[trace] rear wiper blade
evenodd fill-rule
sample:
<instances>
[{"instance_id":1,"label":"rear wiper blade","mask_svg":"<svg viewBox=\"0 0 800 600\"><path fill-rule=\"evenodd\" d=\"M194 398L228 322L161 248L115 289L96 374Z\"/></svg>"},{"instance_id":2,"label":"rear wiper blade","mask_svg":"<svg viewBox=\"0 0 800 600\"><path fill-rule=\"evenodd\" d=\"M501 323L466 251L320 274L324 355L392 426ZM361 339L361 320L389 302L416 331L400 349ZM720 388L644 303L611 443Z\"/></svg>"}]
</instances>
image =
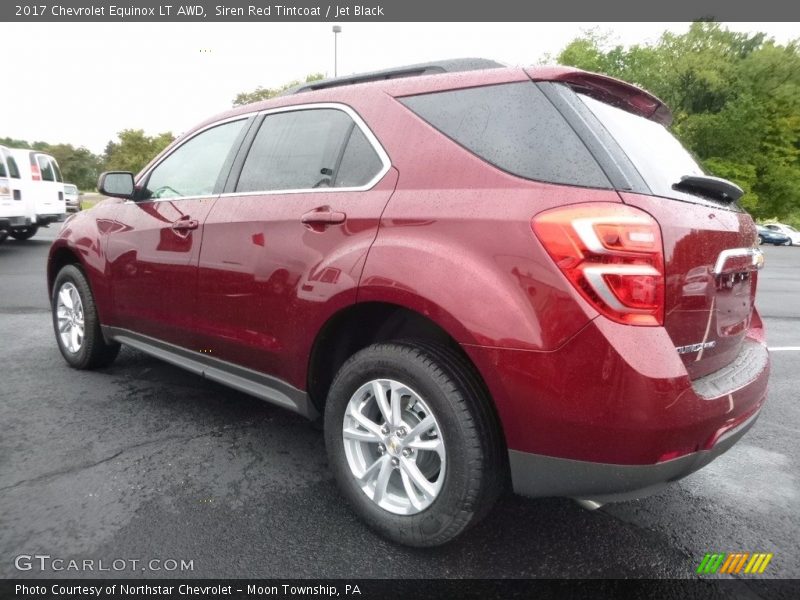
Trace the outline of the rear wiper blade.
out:
<instances>
[{"instance_id":1,"label":"rear wiper blade","mask_svg":"<svg viewBox=\"0 0 800 600\"><path fill-rule=\"evenodd\" d=\"M736 201L745 193L741 188L732 182L725 179L711 176L701 175L686 175L681 177L681 180L672 186L673 189L697 195L709 197L725 203L730 203Z\"/></svg>"}]
</instances>

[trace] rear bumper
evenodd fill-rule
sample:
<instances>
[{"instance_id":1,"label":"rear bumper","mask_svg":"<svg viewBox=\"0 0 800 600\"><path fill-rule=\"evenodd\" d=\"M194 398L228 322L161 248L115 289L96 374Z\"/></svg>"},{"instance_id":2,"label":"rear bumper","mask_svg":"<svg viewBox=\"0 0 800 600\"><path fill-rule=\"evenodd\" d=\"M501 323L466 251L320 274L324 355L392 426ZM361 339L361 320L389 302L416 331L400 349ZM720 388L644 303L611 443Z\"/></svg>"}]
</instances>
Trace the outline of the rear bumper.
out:
<instances>
[{"instance_id":1,"label":"rear bumper","mask_svg":"<svg viewBox=\"0 0 800 600\"><path fill-rule=\"evenodd\" d=\"M624 465L597 463L556 458L509 450L509 461L514 491L519 494L532 497L558 496L589 500L604 503L643 497L660 491L669 483L681 479L705 466L732 447L754 424L761 412L756 412L715 444L711 449L701 451L652 465Z\"/></svg>"},{"instance_id":2,"label":"rear bumper","mask_svg":"<svg viewBox=\"0 0 800 600\"><path fill-rule=\"evenodd\" d=\"M16 217L0 217L0 230L6 230L19 227L23 227L27 225L30 221L23 216L18 216Z\"/></svg>"},{"instance_id":3,"label":"rear bumper","mask_svg":"<svg viewBox=\"0 0 800 600\"><path fill-rule=\"evenodd\" d=\"M514 488L522 494L541 496L568 496L602 500L606 496L630 493L641 495L643 490L680 478L703 466L728 449L753 423L766 398L770 361L757 316L742 349L742 356L724 369L692 382L666 330L662 328L635 328L616 324L600 317L588 324L561 348L547 353L466 345L462 346L481 372L494 400L509 449Z\"/></svg>"},{"instance_id":4,"label":"rear bumper","mask_svg":"<svg viewBox=\"0 0 800 600\"><path fill-rule=\"evenodd\" d=\"M52 223L59 222L63 222L66 217L66 213L58 213L54 214L36 214L36 223L41 226L46 226Z\"/></svg>"}]
</instances>

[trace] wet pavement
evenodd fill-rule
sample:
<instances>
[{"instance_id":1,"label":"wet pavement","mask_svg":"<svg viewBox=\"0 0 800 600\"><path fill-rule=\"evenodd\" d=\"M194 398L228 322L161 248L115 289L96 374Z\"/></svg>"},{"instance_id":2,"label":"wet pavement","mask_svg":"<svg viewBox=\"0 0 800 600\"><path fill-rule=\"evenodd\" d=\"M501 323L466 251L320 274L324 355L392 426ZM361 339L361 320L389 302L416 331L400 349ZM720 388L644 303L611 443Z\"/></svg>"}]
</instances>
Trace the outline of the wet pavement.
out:
<instances>
[{"instance_id":1,"label":"wet pavement","mask_svg":"<svg viewBox=\"0 0 800 600\"><path fill-rule=\"evenodd\" d=\"M125 562L122 571L67 573L72 576L175 577L395 577L399 578L542 577L691 577L706 552L769 552L775 554L764 576L800 578L800 350L775 350L769 400L759 420L740 444L706 468L651 498L610 505L592 513L565 499L503 498L486 520L455 542L443 548L420 550L397 547L376 536L357 519L339 495L327 467L322 433L302 418L125 348L111 369L84 373L68 368L56 349L49 315L44 271L47 249L56 231L51 227L27 242L8 241L0 247L0 322L4 334L0 352L0 577L40 577L59 573L48 569L19 572L14 563L18 555L46 554L54 558ZM770 347L800 347L800 248L766 247L767 266L761 274L758 304L767 326Z\"/></svg>"}]
</instances>

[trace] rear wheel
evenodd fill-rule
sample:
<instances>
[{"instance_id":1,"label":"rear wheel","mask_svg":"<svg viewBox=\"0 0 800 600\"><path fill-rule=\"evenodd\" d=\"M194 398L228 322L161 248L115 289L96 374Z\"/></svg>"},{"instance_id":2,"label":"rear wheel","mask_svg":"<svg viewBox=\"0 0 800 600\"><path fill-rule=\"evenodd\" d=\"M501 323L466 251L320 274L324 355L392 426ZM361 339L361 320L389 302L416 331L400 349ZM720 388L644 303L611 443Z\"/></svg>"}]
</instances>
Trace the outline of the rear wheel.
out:
<instances>
[{"instance_id":1,"label":"rear wheel","mask_svg":"<svg viewBox=\"0 0 800 600\"><path fill-rule=\"evenodd\" d=\"M403 342L376 344L357 353L342 366L331 387L325 411L325 437L330 463L342 491L362 518L382 535L396 542L414 546L434 546L450 541L482 518L505 487L506 475L503 444L494 413L482 385L472 369L460 355L444 346Z\"/></svg>"},{"instance_id":2,"label":"rear wheel","mask_svg":"<svg viewBox=\"0 0 800 600\"><path fill-rule=\"evenodd\" d=\"M760 234L758 237L758 243L759 245L763 245L764 241L763 237Z\"/></svg>"},{"instance_id":3,"label":"rear wheel","mask_svg":"<svg viewBox=\"0 0 800 600\"><path fill-rule=\"evenodd\" d=\"M70 366L79 369L89 369L107 366L113 362L119 351L120 345L116 343L106 343L102 335L94 299L87 279L82 271L75 265L67 265L58 272L53 288L53 295L51 300L53 324L58 345L62 355Z\"/></svg>"},{"instance_id":4,"label":"rear wheel","mask_svg":"<svg viewBox=\"0 0 800 600\"><path fill-rule=\"evenodd\" d=\"M33 237L38 231L38 225L33 225L23 228L19 228L15 229L10 232L10 236L15 239L22 241L27 240Z\"/></svg>"},{"instance_id":5,"label":"rear wheel","mask_svg":"<svg viewBox=\"0 0 800 600\"><path fill-rule=\"evenodd\" d=\"M7 238L9 234L7 230L0 230L0 244L2 244Z\"/></svg>"}]
</instances>

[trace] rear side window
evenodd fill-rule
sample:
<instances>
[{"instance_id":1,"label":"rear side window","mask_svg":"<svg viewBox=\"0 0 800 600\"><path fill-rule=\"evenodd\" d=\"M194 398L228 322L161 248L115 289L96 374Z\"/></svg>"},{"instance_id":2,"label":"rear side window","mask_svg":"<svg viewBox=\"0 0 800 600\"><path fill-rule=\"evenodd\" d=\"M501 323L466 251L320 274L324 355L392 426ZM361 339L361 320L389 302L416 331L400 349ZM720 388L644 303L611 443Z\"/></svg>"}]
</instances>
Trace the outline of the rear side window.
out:
<instances>
[{"instance_id":1,"label":"rear side window","mask_svg":"<svg viewBox=\"0 0 800 600\"><path fill-rule=\"evenodd\" d=\"M403 104L442 133L488 162L507 172L529 179L590 187L611 188L610 182L583 143L557 110L533 82L522 82L412 96L399 99Z\"/></svg>"},{"instance_id":2,"label":"rear side window","mask_svg":"<svg viewBox=\"0 0 800 600\"><path fill-rule=\"evenodd\" d=\"M310 109L268 114L264 119L249 151L236 188L236 192L276 191L339 187L359 187L367 184L380 173L383 163L361 130L345 111L334 109Z\"/></svg>"},{"instance_id":3,"label":"rear side window","mask_svg":"<svg viewBox=\"0 0 800 600\"><path fill-rule=\"evenodd\" d=\"M375 150L359 127L354 126L351 133L336 174L334 187L358 187L368 184L381 170L383 166L382 161Z\"/></svg>"},{"instance_id":4,"label":"rear side window","mask_svg":"<svg viewBox=\"0 0 800 600\"><path fill-rule=\"evenodd\" d=\"M36 159L38 164L41 178L44 181L50 181L52 182L56 180L54 170L51 162L47 156L41 155L36 155Z\"/></svg>"}]
</instances>

